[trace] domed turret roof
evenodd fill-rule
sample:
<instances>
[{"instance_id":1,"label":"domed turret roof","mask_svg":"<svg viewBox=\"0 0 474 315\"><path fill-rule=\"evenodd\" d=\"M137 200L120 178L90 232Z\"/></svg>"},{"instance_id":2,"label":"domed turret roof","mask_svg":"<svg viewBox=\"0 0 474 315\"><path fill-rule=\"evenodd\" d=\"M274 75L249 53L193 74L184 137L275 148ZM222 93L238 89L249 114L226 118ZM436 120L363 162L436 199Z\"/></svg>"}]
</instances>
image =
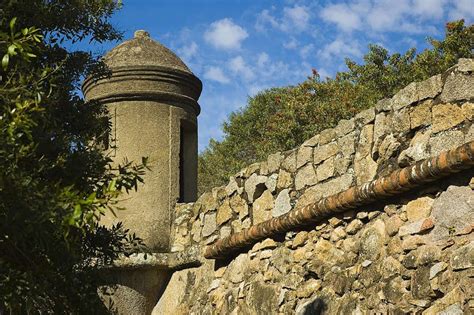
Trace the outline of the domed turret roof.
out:
<instances>
[{"instance_id":1,"label":"domed turret roof","mask_svg":"<svg viewBox=\"0 0 474 315\"><path fill-rule=\"evenodd\" d=\"M104 58L105 62L111 67L117 67L150 66L160 66L179 70L193 74L178 56L170 50L164 46L150 38L149 33L142 30L137 30L134 34L134 38L126 41L120 44L107 53Z\"/></svg>"}]
</instances>

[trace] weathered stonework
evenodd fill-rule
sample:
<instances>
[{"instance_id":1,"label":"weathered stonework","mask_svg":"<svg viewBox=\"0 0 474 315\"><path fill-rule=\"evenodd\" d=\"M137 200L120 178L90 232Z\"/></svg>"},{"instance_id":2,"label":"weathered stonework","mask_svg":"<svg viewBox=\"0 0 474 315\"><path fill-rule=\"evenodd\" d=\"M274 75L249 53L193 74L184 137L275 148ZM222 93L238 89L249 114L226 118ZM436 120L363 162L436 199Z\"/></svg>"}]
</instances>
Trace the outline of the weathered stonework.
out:
<instances>
[{"instance_id":1,"label":"weathered stonework","mask_svg":"<svg viewBox=\"0 0 474 315\"><path fill-rule=\"evenodd\" d=\"M375 107L361 112L352 119L342 121L334 128L325 130L291 151L272 154L264 161L250 165L230 179L227 185L215 188L201 196L196 202L177 204L166 202L174 207L169 216L173 221L168 230L153 225L158 240L166 236L172 253L154 254L149 262L139 255L117 263L115 267L130 271L122 275L122 304L129 304L128 314L148 314L151 308L139 304L155 305L152 314L365 314L384 313L458 314L474 312L474 184L472 168L399 196L338 213L300 230L290 231L241 248L222 260L205 259L201 255L206 247L267 220L287 215L291 210L314 204L320 200L371 180L382 178L394 171L474 140L473 114L474 110L474 61L462 58L458 64L447 72L424 81L411 83L392 98L379 101ZM191 73L175 56L165 54L151 53L150 60L156 54L160 56L160 67L168 65L173 71ZM183 93L195 99L199 95L187 83L183 86L162 86L172 93ZM109 56L121 65L128 66L134 60L120 57L128 50L122 45ZM188 111L194 107L187 103L181 109L187 113L182 119L196 119ZM163 184L170 191L176 191L176 183ZM143 38L136 41L152 45ZM137 279L149 277L139 285ZM156 295L149 295L152 286Z\"/></svg>"},{"instance_id":2,"label":"weathered stonework","mask_svg":"<svg viewBox=\"0 0 474 315\"><path fill-rule=\"evenodd\" d=\"M474 193L469 185L474 173L468 171L409 193L403 197L390 200L392 204L367 206L332 217L302 232L291 232L258 242L227 262L205 260L202 267L175 272L163 296L153 311L156 315L181 309L182 313L209 314L227 313L238 314L308 314L312 312L335 313L412 313L435 314L442 312L470 313L474 310L474 296L472 288L474 230ZM295 207L302 207L366 181L455 147L472 140L472 98L465 88L454 87L445 80L469 82L473 72L465 69L472 63L464 60L446 75L438 75L426 81L412 84L391 99L379 102L375 108L364 111L355 117L306 141L300 148L270 156L268 160L252 166L252 173L239 182L232 182L232 197L240 196L251 209L243 218L233 211L233 217L197 243L190 238L190 245L215 244L220 229L229 225L233 234L241 231L245 219L255 224L266 218L283 215ZM249 195L245 193L245 188L260 186L260 192ZM187 223L190 229L202 218L195 216ZM192 277L193 286L178 292L174 288L184 288ZM175 308L164 307L176 299ZM212 208L218 209L229 196Z\"/></svg>"}]
</instances>

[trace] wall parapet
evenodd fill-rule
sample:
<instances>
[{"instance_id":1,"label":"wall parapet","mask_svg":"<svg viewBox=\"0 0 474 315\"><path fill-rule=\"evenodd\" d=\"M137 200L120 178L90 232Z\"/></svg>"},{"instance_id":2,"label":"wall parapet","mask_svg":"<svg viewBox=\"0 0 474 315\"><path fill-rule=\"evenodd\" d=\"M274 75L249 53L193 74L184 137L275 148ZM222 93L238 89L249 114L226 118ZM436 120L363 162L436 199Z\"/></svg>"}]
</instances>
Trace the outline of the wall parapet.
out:
<instances>
[{"instance_id":1,"label":"wall parapet","mask_svg":"<svg viewBox=\"0 0 474 315\"><path fill-rule=\"evenodd\" d=\"M175 272L162 298L154 309L157 314L174 308L185 313L218 313L245 312L261 314L272 313L303 313L311 309L336 313L381 311L420 312L431 314L450 308L463 311L474 309L474 297L472 281L474 246L473 231L474 223L474 173L469 170L381 203L376 203L340 213L318 223L310 229L294 231L258 242L247 251L225 261L203 260L203 267ZM458 64L444 73L407 86L390 99L380 100L377 105L358 114L352 119L340 121L336 127L322 131L295 149L270 155L267 160L250 165L232 177L227 184L205 193L194 203L176 205L172 251L180 251L192 246L211 246L219 240L268 220L315 203L320 200L348 189L388 175L392 172L474 141L474 59L460 59ZM178 286L181 293L177 297L170 293ZM424 224L428 219L433 224Z\"/></svg>"}]
</instances>

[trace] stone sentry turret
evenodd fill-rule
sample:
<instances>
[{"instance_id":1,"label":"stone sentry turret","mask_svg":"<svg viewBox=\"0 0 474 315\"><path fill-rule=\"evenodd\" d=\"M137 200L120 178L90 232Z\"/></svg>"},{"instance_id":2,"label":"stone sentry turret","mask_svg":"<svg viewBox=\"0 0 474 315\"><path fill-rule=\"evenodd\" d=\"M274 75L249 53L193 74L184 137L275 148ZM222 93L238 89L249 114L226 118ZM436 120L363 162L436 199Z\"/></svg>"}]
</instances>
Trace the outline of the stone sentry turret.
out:
<instances>
[{"instance_id":1,"label":"stone sentry turret","mask_svg":"<svg viewBox=\"0 0 474 315\"><path fill-rule=\"evenodd\" d=\"M197 192L197 117L200 111L197 101L202 89L202 83L175 54L162 45L151 39L146 31L139 30L135 32L134 38L119 45L106 54L104 60L112 72L110 78L96 81L89 77L84 83L83 88L86 99L107 103L112 121L112 133L110 137L109 152L115 163L122 163L126 159L139 162L142 157L148 157L151 164L151 171L145 175L145 184L135 193L131 193L122 204L127 210L118 212L116 218L112 215L105 216L108 222L123 221L126 226L142 238L152 251L165 252L169 250L170 242L170 226L172 218L172 210L176 202L189 202L195 200Z\"/></svg>"},{"instance_id":2,"label":"stone sentry turret","mask_svg":"<svg viewBox=\"0 0 474 315\"><path fill-rule=\"evenodd\" d=\"M118 212L116 217L111 213L106 214L102 222L106 224L111 224L122 221L127 229L141 237L152 252L165 253L170 251L170 234L174 207L177 202L189 202L195 200L197 192L197 117L201 109L197 102L202 89L202 83L174 53L151 38L145 30L135 31L134 38L120 44L105 55L104 60L112 74L106 78L88 77L82 86L86 100L94 100L107 104L112 123L111 133L106 151L112 158L115 164L123 163L125 159L140 162L142 157L148 157L151 169L144 177L145 183L135 192L130 192L121 204L127 210ZM115 302L121 314L149 314L152 308L169 278L170 272L149 267L144 269L122 270L115 271L113 280L118 286Z\"/></svg>"}]
</instances>

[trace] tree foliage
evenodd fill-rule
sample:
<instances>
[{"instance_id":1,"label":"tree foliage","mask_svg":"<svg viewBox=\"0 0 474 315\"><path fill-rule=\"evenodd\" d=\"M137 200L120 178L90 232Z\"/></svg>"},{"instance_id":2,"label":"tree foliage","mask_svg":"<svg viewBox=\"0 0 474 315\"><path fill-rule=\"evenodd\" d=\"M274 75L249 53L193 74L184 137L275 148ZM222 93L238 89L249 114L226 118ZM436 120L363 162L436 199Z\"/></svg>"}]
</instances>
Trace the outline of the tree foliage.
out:
<instances>
[{"instance_id":1,"label":"tree foliage","mask_svg":"<svg viewBox=\"0 0 474 315\"><path fill-rule=\"evenodd\" d=\"M246 165L265 159L271 153L292 149L322 130L335 126L339 120L349 118L364 109L374 106L377 100L393 96L399 90L414 81L420 81L444 71L455 64L460 57L472 58L474 45L474 25L465 26L463 20L446 23L445 39L439 40L428 38L431 47L418 54L413 47L403 54L397 53L391 54L383 47L376 45L369 45L369 52L364 56L362 65L346 58L347 71L337 73L334 79L321 80L315 69L313 75L299 85L280 88L275 88L264 91L249 99L246 107L231 114L223 126L224 136L222 141L211 140L208 147L199 155L199 189L201 193L213 187L224 184L230 177Z\"/></svg>"},{"instance_id":2,"label":"tree foliage","mask_svg":"<svg viewBox=\"0 0 474 315\"><path fill-rule=\"evenodd\" d=\"M130 234L120 224L107 228L99 224L100 217L107 211L117 211L120 192L136 188L146 168L146 159L140 165L125 161L122 166L114 166L109 157L103 155L101 141L108 133L110 125L105 106L97 103L85 103L78 93L79 82L88 73L101 71L100 63L88 52L67 50L64 43L87 39L98 42L120 39L120 33L113 28L109 21L111 15L119 6L113 0L68 0L54 1L32 0L0 1L0 190L0 313L23 314L90 314L107 312L97 293L104 280L96 265L109 263L121 253L127 254L142 247L141 240Z\"/></svg>"}]
</instances>

